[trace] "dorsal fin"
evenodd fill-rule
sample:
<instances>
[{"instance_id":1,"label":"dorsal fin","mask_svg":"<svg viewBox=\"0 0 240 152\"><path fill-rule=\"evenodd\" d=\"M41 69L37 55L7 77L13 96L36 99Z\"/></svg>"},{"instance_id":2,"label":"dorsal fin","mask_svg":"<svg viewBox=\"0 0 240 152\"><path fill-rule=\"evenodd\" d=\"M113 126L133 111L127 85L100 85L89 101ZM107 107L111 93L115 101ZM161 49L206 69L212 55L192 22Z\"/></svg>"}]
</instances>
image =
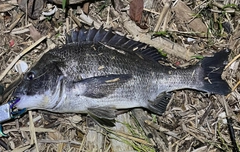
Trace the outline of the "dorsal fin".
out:
<instances>
[{"instance_id":1,"label":"dorsal fin","mask_svg":"<svg viewBox=\"0 0 240 152\"><path fill-rule=\"evenodd\" d=\"M156 48L150 46L144 43L130 39L125 36L122 36L113 32L112 33L112 29L107 30L103 29L102 25L99 29L93 28L88 29L88 30L83 27L79 30L77 30L71 31L71 35L67 35L67 43L81 43L85 42L90 43L99 43L99 42L104 44L130 53L134 53L137 54L146 59L156 61L166 61L165 59L166 57L161 55Z\"/></svg>"}]
</instances>

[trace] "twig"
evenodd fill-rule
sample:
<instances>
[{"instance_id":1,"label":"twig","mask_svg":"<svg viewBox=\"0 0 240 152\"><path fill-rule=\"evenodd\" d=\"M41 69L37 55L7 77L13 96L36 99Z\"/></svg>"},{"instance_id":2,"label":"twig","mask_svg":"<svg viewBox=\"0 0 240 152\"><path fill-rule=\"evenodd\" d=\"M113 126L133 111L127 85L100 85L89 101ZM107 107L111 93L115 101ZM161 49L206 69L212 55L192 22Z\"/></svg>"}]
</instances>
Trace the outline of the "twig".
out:
<instances>
[{"instance_id":1,"label":"twig","mask_svg":"<svg viewBox=\"0 0 240 152\"><path fill-rule=\"evenodd\" d=\"M11 32L12 30L17 24L20 20L24 14L25 13L21 12L17 15L16 19L17 18L11 25L9 28Z\"/></svg>"},{"instance_id":2,"label":"twig","mask_svg":"<svg viewBox=\"0 0 240 152\"><path fill-rule=\"evenodd\" d=\"M169 11L167 11L167 12L164 19L162 29L162 31L166 31L168 26L169 18L168 19L169 13Z\"/></svg>"},{"instance_id":3,"label":"twig","mask_svg":"<svg viewBox=\"0 0 240 152\"><path fill-rule=\"evenodd\" d=\"M159 15L162 13L156 12L156 11L145 8L142 9L145 11L149 12Z\"/></svg>"},{"instance_id":4,"label":"twig","mask_svg":"<svg viewBox=\"0 0 240 152\"><path fill-rule=\"evenodd\" d=\"M94 20L89 14L88 16L86 15L85 14L81 9L81 15L79 17L84 23L90 25L91 26L94 22L94 26L97 28L101 27L101 23L99 23L99 22Z\"/></svg>"},{"instance_id":5,"label":"twig","mask_svg":"<svg viewBox=\"0 0 240 152\"><path fill-rule=\"evenodd\" d=\"M29 126L31 138L31 140L30 144L32 145L34 141L36 147L36 151L39 152L39 151L36 135L35 128L33 122L32 111L31 110L27 113L29 113Z\"/></svg>"},{"instance_id":6,"label":"twig","mask_svg":"<svg viewBox=\"0 0 240 152\"><path fill-rule=\"evenodd\" d=\"M11 32L9 33L13 35L16 34L21 34L29 31L29 28L27 28L33 25L31 24L29 24L23 27L18 28L14 28L14 29L10 31L10 30L3 31L4 34L7 33Z\"/></svg>"},{"instance_id":7,"label":"twig","mask_svg":"<svg viewBox=\"0 0 240 152\"><path fill-rule=\"evenodd\" d=\"M109 129L105 127L103 128L105 129L109 132L115 135L121 136L127 139L129 139L137 142L143 144L151 146L155 146L153 144L149 143L143 139L136 137L132 136L132 135L119 132Z\"/></svg>"},{"instance_id":8,"label":"twig","mask_svg":"<svg viewBox=\"0 0 240 152\"><path fill-rule=\"evenodd\" d=\"M216 13L234 13L236 11L232 10L220 11L221 10L210 9L211 12Z\"/></svg>"},{"instance_id":9,"label":"twig","mask_svg":"<svg viewBox=\"0 0 240 152\"><path fill-rule=\"evenodd\" d=\"M70 16L76 24L80 27L82 26L81 22L78 20L80 19L78 19L73 15L72 10L71 8L69 11ZM82 13L83 13L83 12L82 11Z\"/></svg>"},{"instance_id":10,"label":"twig","mask_svg":"<svg viewBox=\"0 0 240 152\"><path fill-rule=\"evenodd\" d=\"M77 145L81 145L83 144L77 141L65 140L55 140L41 139L43 140L38 140L39 143L57 143L55 144L64 143L68 143Z\"/></svg>"},{"instance_id":11,"label":"twig","mask_svg":"<svg viewBox=\"0 0 240 152\"><path fill-rule=\"evenodd\" d=\"M85 0L68 0L68 4L70 5L83 3ZM62 0L53 0L51 1L59 5L62 5Z\"/></svg>"},{"instance_id":12,"label":"twig","mask_svg":"<svg viewBox=\"0 0 240 152\"><path fill-rule=\"evenodd\" d=\"M102 144L104 144L105 134L105 130L101 127L99 126L101 125L97 125L96 122L87 122L87 126L90 128L87 128L86 139L84 143L81 143L85 145L82 145L88 149L88 151L94 151L95 147L97 149L104 149L104 145ZM89 120L92 121L94 120Z\"/></svg>"},{"instance_id":13,"label":"twig","mask_svg":"<svg viewBox=\"0 0 240 152\"><path fill-rule=\"evenodd\" d=\"M159 17L158 21L155 27L154 32L157 32L159 29L161 25L163 20L166 16L167 13L169 9L171 4L170 4L169 0L168 2L166 2Z\"/></svg>"},{"instance_id":14,"label":"twig","mask_svg":"<svg viewBox=\"0 0 240 152\"><path fill-rule=\"evenodd\" d=\"M27 150L33 146L31 145L27 145L29 146L25 146L23 147L21 146L18 148L13 149L12 152L22 152Z\"/></svg>"},{"instance_id":15,"label":"twig","mask_svg":"<svg viewBox=\"0 0 240 152\"><path fill-rule=\"evenodd\" d=\"M227 103L223 96L220 98L222 98L222 102L223 102L226 114L227 123L229 131L230 138L233 146L232 149L233 152L239 152L239 151L236 141L235 136L235 132L232 125L232 119L229 115L227 104Z\"/></svg>"},{"instance_id":16,"label":"twig","mask_svg":"<svg viewBox=\"0 0 240 152\"><path fill-rule=\"evenodd\" d=\"M213 101L212 103L209 99L205 99L208 100L210 104L207 108L202 116L199 120L198 126L199 125L200 127L206 118L210 113L213 106Z\"/></svg>"},{"instance_id":17,"label":"twig","mask_svg":"<svg viewBox=\"0 0 240 152\"><path fill-rule=\"evenodd\" d=\"M145 123L149 125L151 127L159 131L164 133L177 139L181 139L177 136L177 134L171 131L156 124L155 124L152 122L148 120L146 120Z\"/></svg>"},{"instance_id":18,"label":"twig","mask_svg":"<svg viewBox=\"0 0 240 152\"><path fill-rule=\"evenodd\" d=\"M69 24L70 22L70 18L68 16L66 19L66 32L68 33L70 30Z\"/></svg>"},{"instance_id":19,"label":"twig","mask_svg":"<svg viewBox=\"0 0 240 152\"><path fill-rule=\"evenodd\" d=\"M233 88L232 86L232 90L231 88L232 92L240 85L240 81L238 81L238 82ZM229 98L231 94L230 92L226 97L227 98Z\"/></svg>"},{"instance_id":20,"label":"twig","mask_svg":"<svg viewBox=\"0 0 240 152\"><path fill-rule=\"evenodd\" d=\"M240 54L239 54L233 58L225 67L224 70L228 68L231 64L239 58L240 58Z\"/></svg>"},{"instance_id":21,"label":"twig","mask_svg":"<svg viewBox=\"0 0 240 152\"><path fill-rule=\"evenodd\" d=\"M131 136L131 135L119 132L113 131L115 132L111 132L114 134L124 137L124 138L132 140L137 142L143 144L151 146L153 146L153 144L146 142L145 139L143 139Z\"/></svg>"},{"instance_id":22,"label":"twig","mask_svg":"<svg viewBox=\"0 0 240 152\"><path fill-rule=\"evenodd\" d=\"M157 131L156 129L151 127L151 125L149 128L149 125L145 123L148 119L147 113L144 112L142 108L135 108L132 110L132 114L143 130L148 138L153 144L157 149L161 148L161 151L167 152L168 150L166 142L164 141L164 137L165 138L163 134L158 132Z\"/></svg>"},{"instance_id":23,"label":"twig","mask_svg":"<svg viewBox=\"0 0 240 152\"><path fill-rule=\"evenodd\" d=\"M144 113L144 111L142 109L138 108L134 108L132 111L132 115L136 118L141 127L144 131L147 137L149 138L153 138L153 135L150 129L147 127L146 126L145 122L148 118Z\"/></svg>"},{"instance_id":24,"label":"twig","mask_svg":"<svg viewBox=\"0 0 240 152\"><path fill-rule=\"evenodd\" d=\"M193 11L200 7L205 3L208 1L206 0L205 0L198 5L193 8Z\"/></svg>"},{"instance_id":25,"label":"twig","mask_svg":"<svg viewBox=\"0 0 240 152\"><path fill-rule=\"evenodd\" d=\"M239 152L239 151L236 141L235 137L235 133L232 125L232 118L229 118L228 116L226 117L229 131L230 137L232 142L233 148L232 147L233 152Z\"/></svg>"},{"instance_id":26,"label":"twig","mask_svg":"<svg viewBox=\"0 0 240 152\"><path fill-rule=\"evenodd\" d=\"M184 140L186 140L184 139L191 135L187 134L185 136L178 140L174 143L172 145L173 148L175 145L178 145L178 143Z\"/></svg>"},{"instance_id":27,"label":"twig","mask_svg":"<svg viewBox=\"0 0 240 152\"><path fill-rule=\"evenodd\" d=\"M212 4L213 5L219 8L224 9L224 11L228 11L230 13L234 13L235 11L235 9L229 8L224 8L226 7L222 4L215 1L213 1Z\"/></svg>"},{"instance_id":28,"label":"twig","mask_svg":"<svg viewBox=\"0 0 240 152\"><path fill-rule=\"evenodd\" d=\"M29 128L30 127L22 127L18 129L12 128L14 129L11 129L5 130L5 133L13 132L22 131L26 131L26 132L30 131ZM57 132L55 130L51 129L36 127L35 128L35 132L46 132L44 133L49 132Z\"/></svg>"},{"instance_id":29,"label":"twig","mask_svg":"<svg viewBox=\"0 0 240 152\"><path fill-rule=\"evenodd\" d=\"M79 152L81 152L83 149L83 145L84 147L87 137L86 139L86 135L84 135L83 139L80 145Z\"/></svg>"},{"instance_id":30,"label":"twig","mask_svg":"<svg viewBox=\"0 0 240 152\"><path fill-rule=\"evenodd\" d=\"M240 85L240 79L237 84L232 88L232 92L233 91Z\"/></svg>"},{"instance_id":31,"label":"twig","mask_svg":"<svg viewBox=\"0 0 240 152\"><path fill-rule=\"evenodd\" d=\"M158 49L162 49L165 52L181 58L187 60L193 59L192 58L193 55L194 57L194 53L191 52L187 49L183 47L178 44L164 39L160 37L157 37L153 39L152 40L151 35L140 32L139 33L139 28L136 24L129 20L124 22L124 26L127 31L133 36L135 40L139 40L139 41L150 45ZM124 19L129 18L126 14L122 13L122 14L121 18ZM113 9L112 11L114 11Z\"/></svg>"},{"instance_id":32,"label":"twig","mask_svg":"<svg viewBox=\"0 0 240 152\"><path fill-rule=\"evenodd\" d=\"M150 34L147 34L142 30L132 21L131 20L127 14L123 12L123 13L120 14L112 8L111 7L111 12L116 16L120 16L121 21L122 20L124 27L134 38L134 40L142 42L150 45L158 49L160 49L169 54L171 54L178 57L187 60L191 60L194 55L194 53L176 43L172 42L169 40L164 39L160 37L155 37L157 38L152 39Z\"/></svg>"},{"instance_id":33,"label":"twig","mask_svg":"<svg viewBox=\"0 0 240 152\"><path fill-rule=\"evenodd\" d=\"M108 6L107 9L107 17L106 24L107 26L110 25L109 18L110 20L110 6Z\"/></svg>"},{"instance_id":34,"label":"twig","mask_svg":"<svg viewBox=\"0 0 240 152\"><path fill-rule=\"evenodd\" d=\"M8 144L6 144L0 137L0 145L6 150L11 150L11 149Z\"/></svg>"},{"instance_id":35,"label":"twig","mask_svg":"<svg viewBox=\"0 0 240 152\"><path fill-rule=\"evenodd\" d=\"M0 82L8 72L16 63L21 57L27 53L36 46L48 37L46 36L44 36L30 46L24 50L14 58L14 59L11 63L3 72L0 76Z\"/></svg>"}]
</instances>

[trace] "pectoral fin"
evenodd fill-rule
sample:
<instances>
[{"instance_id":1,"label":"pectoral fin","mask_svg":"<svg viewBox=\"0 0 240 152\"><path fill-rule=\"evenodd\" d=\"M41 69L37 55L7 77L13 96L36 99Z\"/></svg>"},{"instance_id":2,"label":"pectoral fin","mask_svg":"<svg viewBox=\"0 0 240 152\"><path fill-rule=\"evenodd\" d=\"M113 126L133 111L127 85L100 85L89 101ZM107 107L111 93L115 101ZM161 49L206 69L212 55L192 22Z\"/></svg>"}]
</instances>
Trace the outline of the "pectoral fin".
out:
<instances>
[{"instance_id":1,"label":"pectoral fin","mask_svg":"<svg viewBox=\"0 0 240 152\"><path fill-rule=\"evenodd\" d=\"M112 93L113 92L118 88L131 79L133 77L129 74L125 74L119 75L112 74L112 75L101 76L84 79L75 83L80 83L86 87L86 89L84 93L82 95L87 97L94 98L101 98L106 97Z\"/></svg>"},{"instance_id":2,"label":"pectoral fin","mask_svg":"<svg viewBox=\"0 0 240 152\"><path fill-rule=\"evenodd\" d=\"M95 120L100 124L103 125L112 127L115 126L115 119L117 115L117 110L115 108L111 107L90 107L92 108L88 108L88 114Z\"/></svg>"},{"instance_id":3,"label":"pectoral fin","mask_svg":"<svg viewBox=\"0 0 240 152\"><path fill-rule=\"evenodd\" d=\"M159 115L162 115L165 111L171 97L171 93L165 92L163 92L159 94L154 101L149 101L148 106L147 108L151 111Z\"/></svg>"}]
</instances>

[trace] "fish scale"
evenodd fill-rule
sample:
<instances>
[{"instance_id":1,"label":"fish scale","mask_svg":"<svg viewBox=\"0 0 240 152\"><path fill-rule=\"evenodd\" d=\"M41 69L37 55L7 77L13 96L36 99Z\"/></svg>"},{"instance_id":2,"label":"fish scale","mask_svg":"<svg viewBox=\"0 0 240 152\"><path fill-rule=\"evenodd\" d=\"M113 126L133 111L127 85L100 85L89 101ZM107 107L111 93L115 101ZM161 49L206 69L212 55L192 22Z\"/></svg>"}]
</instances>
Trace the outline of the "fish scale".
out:
<instances>
[{"instance_id":1,"label":"fish scale","mask_svg":"<svg viewBox=\"0 0 240 152\"><path fill-rule=\"evenodd\" d=\"M126 109L138 107L142 107L152 112L160 115L164 112L169 101L169 92L181 89L192 89L210 93L226 95L231 91L227 83L221 78L221 74L226 63L230 50L225 49L217 53L211 57L207 57L197 64L185 69L174 69L170 67L159 64L159 61L166 61L165 57L161 56L157 49L140 42L132 40L114 33L110 30L98 29L85 29L83 28L78 31L73 31L71 35L67 36L67 44L49 51L31 68L15 91L13 95L21 99L16 105L17 108L40 109L61 113L65 112L88 113L100 118L114 118L116 109ZM35 76L31 79L28 77L29 73Z\"/></svg>"},{"instance_id":2,"label":"fish scale","mask_svg":"<svg viewBox=\"0 0 240 152\"><path fill-rule=\"evenodd\" d=\"M64 52L68 52L68 58L63 58L65 59L60 61L62 62L66 62L64 63L68 65L72 68L65 68L62 70L66 70L67 75L72 75L73 77L75 73L67 70L71 70L75 66L78 66L79 71L77 71L76 75L86 75L86 77L101 76L101 75L112 74L128 74L129 72L133 72L137 75L143 74L148 71L147 68L150 69L154 67L150 67L148 66L152 64L149 62L143 63L141 58L136 57L138 56L132 56L130 55L128 56L133 58L125 58L125 55L104 47L103 50L95 50L90 53L92 54L89 54L89 50L83 48L87 48L91 47L91 43L90 45L87 44L83 46L64 46L60 49L58 49L50 53L54 55L55 56L60 58L64 55L65 57L66 53ZM72 60L73 61L78 62L80 63L77 65L71 65ZM98 70L99 66L103 66L106 67L102 70ZM159 64L155 65L158 66L162 66ZM156 71L159 68L155 68ZM98 54L102 53L102 55ZM82 48L84 49L79 49ZM132 64L127 64L130 63Z\"/></svg>"}]
</instances>

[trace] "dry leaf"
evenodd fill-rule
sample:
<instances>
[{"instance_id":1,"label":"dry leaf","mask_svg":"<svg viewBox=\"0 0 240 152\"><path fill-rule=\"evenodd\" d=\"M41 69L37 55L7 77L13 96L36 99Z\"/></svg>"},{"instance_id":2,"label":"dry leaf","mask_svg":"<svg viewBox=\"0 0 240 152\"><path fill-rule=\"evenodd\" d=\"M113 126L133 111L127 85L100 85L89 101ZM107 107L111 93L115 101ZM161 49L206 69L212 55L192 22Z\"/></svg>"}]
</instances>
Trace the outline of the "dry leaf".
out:
<instances>
[{"instance_id":1,"label":"dry leaf","mask_svg":"<svg viewBox=\"0 0 240 152\"><path fill-rule=\"evenodd\" d=\"M130 13L130 18L138 24L140 24L142 16L143 6L143 0L132 0L130 3L130 8L129 15Z\"/></svg>"},{"instance_id":2,"label":"dry leaf","mask_svg":"<svg viewBox=\"0 0 240 152\"><path fill-rule=\"evenodd\" d=\"M9 3L5 4L0 4L0 12L5 12L9 11L14 8L15 8L15 6L11 4L7 4Z\"/></svg>"},{"instance_id":3,"label":"dry leaf","mask_svg":"<svg viewBox=\"0 0 240 152\"><path fill-rule=\"evenodd\" d=\"M188 23L186 24L192 29L194 30L192 31L207 33L207 29L208 30L206 26L202 21L200 18L194 18L194 14L197 14L189 8L184 2L179 0L175 6L173 8L173 12L174 10L176 14L176 18L181 22L179 23L183 23L182 26L187 26L184 24Z\"/></svg>"},{"instance_id":4,"label":"dry leaf","mask_svg":"<svg viewBox=\"0 0 240 152\"><path fill-rule=\"evenodd\" d=\"M83 4L83 8L82 9L85 14L89 14L89 7L90 3L88 2L87 2Z\"/></svg>"},{"instance_id":5,"label":"dry leaf","mask_svg":"<svg viewBox=\"0 0 240 152\"><path fill-rule=\"evenodd\" d=\"M56 132L48 132L48 133L47 137L51 140L63 140L64 138L59 131L54 131Z\"/></svg>"},{"instance_id":6,"label":"dry leaf","mask_svg":"<svg viewBox=\"0 0 240 152\"><path fill-rule=\"evenodd\" d=\"M41 35L33 25L32 25L30 27L29 25L30 36L34 39L32 40L36 41L41 38Z\"/></svg>"},{"instance_id":7,"label":"dry leaf","mask_svg":"<svg viewBox=\"0 0 240 152\"><path fill-rule=\"evenodd\" d=\"M21 10L28 14L29 17L33 19L38 19L40 16L45 5L45 2L47 1L41 0L18 0L18 5Z\"/></svg>"}]
</instances>

